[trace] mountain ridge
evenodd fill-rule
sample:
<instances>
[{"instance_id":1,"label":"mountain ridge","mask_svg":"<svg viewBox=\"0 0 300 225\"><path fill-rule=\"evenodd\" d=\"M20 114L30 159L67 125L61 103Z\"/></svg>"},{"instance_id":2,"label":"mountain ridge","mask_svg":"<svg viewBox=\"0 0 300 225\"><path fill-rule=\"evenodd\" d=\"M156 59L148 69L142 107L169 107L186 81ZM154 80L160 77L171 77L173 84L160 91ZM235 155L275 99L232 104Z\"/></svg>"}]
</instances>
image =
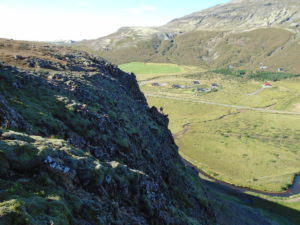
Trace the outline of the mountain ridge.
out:
<instances>
[{"instance_id":1,"label":"mountain ridge","mask_svg":"<svg viewBox=\"0 0 300 225\"><path fill-rule=\"evenodd\" d=\"M257 69L259 64L263 63L273 70L282 67L291 72L297 72L300 68L296 60L296 55L299 48L298 41L299 43L300 9L299 4L294 0L286 0L284 1L273 0L269 1L233 1L207 9L173 20L165 25L160 27L143 28L128 27L119 29L117 32L102 38L76 43L73 47L88 51L106 58L114 63L119 64L135 61L176 63L178 64L195 65L206 67L217 67L221 66L225 67L233 64L235 67L253 70ZM277 36L282 37L279 43ZM265 43L264 39L268 39L269 43ZM222 62L220 58L226 58ZM139 32L145 30L149 32Z\"/></svg>"},{"instance_id":2,"label":"mountain ridge","mask_svg":"<svg viewBox=\"0 0 300 225\"><path fill-rule=\"evenodd\" d=\"M164 28L175 29L192 30L202 29L211 30L219 29L222 30L239 30L237 29L246 30L251 28L270 27L275 27L294 28L299 26L300 21L298 1L293 0L277 1L279 0L265 1L240 1L238 0L223 4L198 12L176 19L163 26Z\"/></svg>"}]
</instances>

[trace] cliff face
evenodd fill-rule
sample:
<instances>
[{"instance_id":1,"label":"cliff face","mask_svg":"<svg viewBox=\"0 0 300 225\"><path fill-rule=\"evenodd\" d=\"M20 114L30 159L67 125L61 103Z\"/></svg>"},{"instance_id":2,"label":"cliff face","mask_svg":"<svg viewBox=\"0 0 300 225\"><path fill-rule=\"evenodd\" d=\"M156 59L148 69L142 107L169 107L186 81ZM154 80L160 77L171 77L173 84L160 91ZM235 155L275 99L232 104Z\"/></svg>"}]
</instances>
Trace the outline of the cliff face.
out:
<instances>
[{"instance_id":1,"label":"cliff face","mask_svg":"<svg viewBox=\"0 0 300 225\"><path fill-rule=\"evenodd\" d=\"M205 199L205 193L201 187L195 189L190 180L194 176L184 167L178 154L178 150L168 129L168 118L153 108L149 108L144 96L140 91L134 75L122 72L114 66L100 58L66 48L35 43L0 40L0 150L0 224L36 224L40 225L47 224L78 224L82 225L99 224L213 224L214 218Z\"/></svg>"},{"instance_id":2,"label":"cliff face","mask_svg":"<svg viewBox=\"0 0 300 225\"><path fill-rule=\"evenodd\" d=\"M179 18L172 21L163 27L165 29L186 31L203 30L220 30L245 31L249 29L265 27L279 27L287 29L295 29L300 26L299 5L299 1L295 0L235 0L225 4L221 4L214 7Z\"/></svg>"}]
</instances>

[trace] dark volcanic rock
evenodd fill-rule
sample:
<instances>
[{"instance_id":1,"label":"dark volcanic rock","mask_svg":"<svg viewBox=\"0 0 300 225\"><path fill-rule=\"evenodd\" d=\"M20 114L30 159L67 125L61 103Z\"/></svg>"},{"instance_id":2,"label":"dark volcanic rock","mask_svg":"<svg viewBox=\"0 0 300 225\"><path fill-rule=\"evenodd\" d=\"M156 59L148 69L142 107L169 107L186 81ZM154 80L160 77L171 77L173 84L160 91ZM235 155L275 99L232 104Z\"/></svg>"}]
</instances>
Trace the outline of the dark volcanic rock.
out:
<instances>
[{"instance_id":1,"label":"dark volcanic rock","mask_svg":"<svg viewBox=\"0 0 300 225\"><path fill-rule=\"evenodd\" d=\"M63 51L56 47L46 46L41 48L40 56L29 57L24 65L14 67L0 63L0 85L1 89L0 102L0 187L1 211L0 224L79 224L131 224L212 224L215 219L211 210L205 202L205 191L201 188L196 188L188 179L194 175L187 170L182 163L178 151L168 127L168 118L155 108L149 109L145 97L140 91L134 74L128 74L100 58L82 52L67 50Z\"/></svg>"},{"instance_id":2,"label":"dark volcanic rock","mask_svg":"<svg viewBox=\"0 0 300 225\"><path fill-rule=\"evenodd\" d=\"M0 95L0 127L2 127L8 129L15 129L25 131L31 129L28 127L30 127L25 121L19 114L19 113L9 106L6 100L3 96Z\"/></svg>"}]
</instances>

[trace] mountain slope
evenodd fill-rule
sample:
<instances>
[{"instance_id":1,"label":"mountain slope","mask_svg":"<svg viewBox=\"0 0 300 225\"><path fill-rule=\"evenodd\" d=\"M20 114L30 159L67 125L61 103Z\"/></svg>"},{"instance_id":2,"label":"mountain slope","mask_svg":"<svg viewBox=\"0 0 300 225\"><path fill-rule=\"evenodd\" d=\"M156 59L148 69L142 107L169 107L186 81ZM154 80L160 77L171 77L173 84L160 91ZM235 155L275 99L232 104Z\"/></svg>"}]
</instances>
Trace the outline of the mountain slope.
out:
<instances>
[{"instance_id":1,"label":"mountain slope","mask_svg":"<svg viewBox=\"0 0 300 225\"><path fill-rule=\"evenodd\" d=\"M144 96L140 91L134 75L125 73L101 58L83 52L75 51L70 48L40 43L22 42L0 39L0 220L0 225L41 225L56 224L63 225L134 224L141 225L148 224L155 225L168 224L172 225L237 224L243 225L258 224L266 225L295 223L285 218L287 212L294 213L290 210L240 193L227 194L232 192L202 181L192 167L183 162L178 153L178 149L168 128L168 117L154 108L149 108ZM262 206L248 205L249 201L263 202ZM285 213L277 214L278 210Z\"/></svg>"},{"instance_id":2,"label":"mountain slope","mask_svg":"<svg viewBox=\"0 0 300 225\"><path fill-rule=\"evenodd\" d=\"M95 51L101 50L105 51L109 51L117 48L121 46L125 48L128 47L135 46L137 42L148 40L154 35L160 32L157 29L148 27L124 27L122 28L121 28L116 32L103 38L101 38L94 40L88 40L77 43L76 45L83 46L87 45L88 47L89 48L94 50Z\"/></svg>"},{"instance_id":3,"label":"mountain slope","mask_svg":"<svg viewBox=\"0 0 300 225\"><path fill-rule=\"evenodd\" d=\"M275 71L278 67L282 67L291 72L297 72L300 68L295 57L299 50L299 29L300 19L299 12L300 8L297 0L288 0L280 1L276 0L264 1L246 0L244 1L232 1L226 4L222 4L172 21L164 26L156 28L151 28L151 32L143 33L142 38L139 38L139 30L144 28L126 28L126 33L122 28L116 33L99 39L77 43L74 47L92 52L100 55L117 64L135 61L168 62L180 64L193 65L199 65L205 67L215 67L232 65L243 68L254 70L258 69L260 64L263 63L271 69ZM285 49L289 51L288 56Z\"/></svg>"},{"instance_id":4,"label":"mountain slope","mask_svg":"<svg viewBox=\"0 0 300 225\"><path fill-rule=\"evenodd\" d=\"M195 189L189 178L194 176L185 169L178 154L178 150L168 129L168 118L153 108L148 108L144 95L139 90L135 76L123 72L100 58L66 48L36 43L1 40L0 45L0 177L0 224L11 225L40 224L81 224L212 224L215 219L206 201L204 189Z\"/></svg>"},{"instance_id":5,"label":"mountain slope","mask_svg":"<svg viewBox=\"0 0 300 225\"><path fill-rule=\"evenodd\" d=\"M163 27L165 29L186 31L203 30L244 30L262 27L269 27L296 28L300 26L300 14L299 1L295 0L234 0L226 4L223 4L198 12L192 14L172 21Z\"/></svg>"}]
</instances>

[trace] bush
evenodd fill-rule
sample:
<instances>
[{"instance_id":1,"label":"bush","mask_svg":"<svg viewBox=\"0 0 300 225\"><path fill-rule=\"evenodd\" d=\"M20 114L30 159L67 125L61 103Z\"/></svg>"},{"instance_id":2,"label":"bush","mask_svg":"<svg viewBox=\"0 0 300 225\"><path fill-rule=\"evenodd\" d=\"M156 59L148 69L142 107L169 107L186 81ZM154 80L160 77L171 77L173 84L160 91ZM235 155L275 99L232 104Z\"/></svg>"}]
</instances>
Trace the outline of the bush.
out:
<instances>
[{"instance_id":1,"label":"bush","mask_svg":"<svg viewBox=\"0 0 300 225\"><path fill-rule=\"evenodd\" d=\"M253 73L249 75L249 78L261 81L269 80L274 81L279 81L284 79L291 78L300 77L300 74L292 74L280 72L276 72L260 71L255 72L257 73Z\"/></svg>"},{"instance_id":2,"label":"bush","mask_svg":"<svg viewBox=\"0 0 300 225\"><path fill-rule=\"evenodd\" d=\"M242 77L247 74L246 70L235 70L227 68L227 69L225 68L223 69L217 69L212 71L212 72L225 75L229 75L238 77Z\"/></svg>"}]
</instances>

